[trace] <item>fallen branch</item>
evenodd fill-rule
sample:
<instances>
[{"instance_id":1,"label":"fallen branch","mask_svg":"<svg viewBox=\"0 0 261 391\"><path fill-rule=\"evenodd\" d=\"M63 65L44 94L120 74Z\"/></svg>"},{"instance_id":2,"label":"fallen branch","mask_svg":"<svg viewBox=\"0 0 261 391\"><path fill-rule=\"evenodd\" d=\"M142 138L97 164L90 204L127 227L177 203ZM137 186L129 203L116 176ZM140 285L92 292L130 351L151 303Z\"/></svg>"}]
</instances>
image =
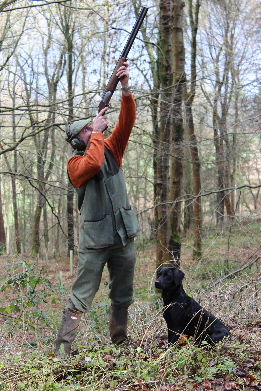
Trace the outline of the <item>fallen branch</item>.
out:
<instances>
[{"instance_id":1,"label":"fallen branch","mask_svg":"<svg viewBox=\"0 0 261 391\"><path fill-rule=\"evenodd\" d=\"M211 289L217 285L224 282L225 280L233 278L238 274L254 264L259 260L261 259L260 255L259 257L258 255L257 257L247 263L240 268L232 272L220 279L209 287L209 289ZM261 246L259 246L255 253L251 255L248 259L250 259L258 252L260 252Z\"/></svg>"}]
</instances>

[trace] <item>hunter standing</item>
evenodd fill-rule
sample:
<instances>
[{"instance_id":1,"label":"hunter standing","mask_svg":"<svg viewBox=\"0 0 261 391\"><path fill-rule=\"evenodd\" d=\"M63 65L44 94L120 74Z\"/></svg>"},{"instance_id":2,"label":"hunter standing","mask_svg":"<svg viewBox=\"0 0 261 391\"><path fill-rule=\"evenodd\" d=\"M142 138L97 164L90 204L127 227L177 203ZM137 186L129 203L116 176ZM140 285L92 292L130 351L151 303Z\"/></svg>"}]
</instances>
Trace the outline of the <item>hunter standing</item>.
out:
<instances>
[{"instance_id":1,"label":"hunter standing","mask_svg":"<svg viewBox=\"0 0 261 391\"><path fill-rule=\"evenodd\" d=\"M72 292L68 306L63 312L63 316L56 342L56 354L61 355L69 355L71 351L71 346L76 336L82 314L89 311L94 297L99 287L104 266L107 264L110 277L110 291L109 296L111 300L110 319L110 334L113 344L119 344L127 340L127 331L128 309L133 300L133 283L135 260L134 238L138 230L137 218L129 203L122 168L122 159L136 118L136 108L134 99L129 87L129 74L128 65L125 61L117 73L122 89L121 108L118 123L110 136L105 138L103 132L108 126L108 120L105 114L107 108L103 109L94 119L91 124L85 119L73 122L70 126L70 141L72 145L79 143L83 145L83 152L76 153L68 162L68 171L70 179L78 194L78 205L80 212L80 227L78 261L78 274L72 288Z\"/></svg>"}]
</instances>

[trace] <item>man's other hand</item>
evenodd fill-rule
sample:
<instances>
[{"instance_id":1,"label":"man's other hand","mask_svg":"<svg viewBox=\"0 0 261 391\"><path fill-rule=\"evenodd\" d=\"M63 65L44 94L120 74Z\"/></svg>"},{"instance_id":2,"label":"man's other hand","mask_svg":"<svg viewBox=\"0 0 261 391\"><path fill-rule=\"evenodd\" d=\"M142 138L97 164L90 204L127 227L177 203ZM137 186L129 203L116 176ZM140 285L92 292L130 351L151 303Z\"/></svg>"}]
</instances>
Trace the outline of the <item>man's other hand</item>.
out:
<instances>
[{"instance_id":1,"label":"man's other hand","mask_svg":"<svg viewBox=\"0 0 261 391\"><path fill-rule=\"evenodd\" d=\"M104 115L109 107L106 107L102 109L94 119L92 123L93 133L102 132L104 132L107 128L109 124L109 122L107 116Z\"/></svg>"}]
</instances>

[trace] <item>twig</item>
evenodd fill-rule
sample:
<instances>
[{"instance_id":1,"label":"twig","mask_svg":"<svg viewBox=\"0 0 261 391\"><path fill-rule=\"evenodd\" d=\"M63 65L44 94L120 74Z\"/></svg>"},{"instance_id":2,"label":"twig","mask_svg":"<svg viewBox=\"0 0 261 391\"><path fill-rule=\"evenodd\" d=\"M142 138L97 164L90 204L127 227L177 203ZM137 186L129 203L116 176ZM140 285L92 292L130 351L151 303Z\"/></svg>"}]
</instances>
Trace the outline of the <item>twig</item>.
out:
<instances>
[{"instance_id":1,"label":"twig","mask_svg":"<svg viewBox=\"0 0 261 391\"><path fill-rule=\"evenodd\" d=\"M217 285L225 281L225 280L233 278L238 274L247 268L250 267L259 260L261 259L260 255L259 257L258 255L254 260L252 260L246 264L244 265L240 268L230 273L219 280L209 287L209 289L211 289ZM260 252L261 246L259 246L255 253L250 256L249 259L253 257L259 250Z\"/></svg>"},{"instance_id":2,"label":"twig","mask_svg":"<svg viewBox=\"0 0 261 391\"><path fill-rule=\"evenodd\" d=\"M6 175L22 177L28 180L30 180L45 184L46 185L57 188L64 190L68 190L64 187L53 184L49 181L44 181L37 178L32 177L28 175L23 174L18 172L4 171L0 171L1 176L2 175Z\"/></svg>"}]
</instances>

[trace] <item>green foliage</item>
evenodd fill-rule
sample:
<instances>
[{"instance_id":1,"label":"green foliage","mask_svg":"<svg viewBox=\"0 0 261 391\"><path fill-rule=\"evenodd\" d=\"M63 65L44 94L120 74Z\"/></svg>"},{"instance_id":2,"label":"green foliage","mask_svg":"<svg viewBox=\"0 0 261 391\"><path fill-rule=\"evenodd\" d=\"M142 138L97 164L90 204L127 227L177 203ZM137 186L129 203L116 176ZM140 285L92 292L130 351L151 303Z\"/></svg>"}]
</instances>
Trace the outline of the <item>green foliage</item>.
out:
<instances>
[{"instance_id":1,"label":"green foliage","mask_svg":"<svg viewBox=\"0 0 261 391\"><path fill-rule=\"evenodd\" d=\"M95 324L95 329L99 332L103 333L103 331L107 329L107 321L109 314L109 306L107 301L101 301L91 308L90 313L90 317L91 321Z\"/></svg>"},{"instance_id":2,"label":"green foliage","mask_svg":"<svg viewBox=\"0 0 261 391\"><path fill-rule=\"evenodd\" d=\"M117 390L121 388L142 390L144 388L137 388L139 384L152 384L160 387L160 385L168 386L191 382L202 383L209 379L224 377L236 380L237 376L235 371L238 365L238 357L233 354L233 344L225 351L221 343L215 351L206 347L198 348L191 344L183 346L175 345L167 349L157 346L156 342L152 340L151 345L129 345L118 347L110 345L93 345L86 348L82 347L79 355L66 360L61 360L50 355L41 355L34 351L26 360L22 357L16 361L16 369L8 373L5 383L5 391L11 391L13 385L12 380L16 377L18 371L20 382L19 387L28 391L68 390L72 391L85 390L88 384L88 390ZM246 353L240 359L246 359ZM2 370L6 369L3 363ZM243 353L244 348L240 349Z\"/></svg>"},{"instance_id":3,"label":"green foliage","mask_svg":"<svg viewBox=\"0 0 261 391\"><path fill-rule=\"evenodd\" d=\"M235 369L237 365L236 362L229 357L223 355L223 353L209 349L208 345L203 343L201 347L196 347L192 344L189 343L182 347L175 345L167 350L166 352L162 353L158 360L161 362L161 368L165 368L163 374L163 375L167 382L173 381L181 374L189 379L193 378L200 382L206 379L213 379L214 377L225 376L232 373Z\"/></svg>"},{"instance_id":4,"label":"green foliage","mask_svg":"<svg viewBox=\"0 0 261 391\"><path fill-rule=\"evenodd\" d=\"M231 261L227 262L226 260L212 260L211 262L207 259L203 259L198 263L196 271L196 275L195 277L200 280L204 280L215 279L213 280L218 279L222 277L229 272L235 270L238 266L236 261Z\"/></svg>"},{"instance_id":5,"label":"green foliage","mask_svg":"<svg viewBox=\"0 0 261 391\"><path fill-rule=\"evenodd\" d=\"M1 290L3 329L4 352L1 356L0 367L0 391L30 391L116 391L129 390L142 391L155 390L196 391L222 389L244 390L257 389L257 377L261 367L259 350L260 340L258 333L260 329L256 317L260 297L255 295L253 276L256 280L256 270L247 270L220 286L216 292L201 290L204 284L209 285L212 279L218 279L226 273L222 253L207 254L199 264L184 264L185 271L191 282L188 291L194 294L196 289L204 299L204 305L216 313L220 309L223 320L231 326L231 340L225 341L212 349L205 345L199 348L187 341L186 345L176 344L170 347L163 337L165 324L161 317L162 302L154 290L155 273L153 259L153 249L149 245L149 251L140 252L135 283L136 299L130 310L130 323L129 332L134 340L128 345L117 347L110 344L108 328L109 307L108 292L108 284L103 282L90 312L85 318L73 348L78 348L79 354L63 361L53 356L52 350L62 307L72 281L65 272L62 285L53 286L46 277L46 270L39 270L39 265L19 263L15 269L13 263L8 271L9 275L2 283ZM244 312L246 299L251 300L254 309L251 314ZM237 269L241 263L229 262L232 270ZM9 350L22 333L22 341ZM41 318L39 313L48 317L49 327L45 327L47 319ZM56 315L51 318L54 308L58 308ZM18 322L19 328L14 329L14 320ZM246 313L248 324L242 321ZM249 324L249 315L253 324ZM231 259L238 259L232 254ZM247 388L251 383L253 388ZM241 293L241 285L244 289ZM37 335L39 328L41 332Z\"/></svg>"},{"instance_id":6,"label":"green foliage","mask_svg":"<svg viewBox=\"0 0 261 391\"><path fill-rule=\"evenodd\" d=\"M36 269L36 264L27 264L24 262L20 262L18 266L23 266L23 272L15 274L2 284L0 291L3 292L8 299L6 305L0 308L0 312L4 314L12 314L19 313L26 314L26 324L30 325L32 319L39 319L46 322L47 318L41 308L42 303L48 303L48 300L51 295L51 282L40 274ZM16 317L16 321L25 323L25 317Z\"/></svg>"}]
</instances>

